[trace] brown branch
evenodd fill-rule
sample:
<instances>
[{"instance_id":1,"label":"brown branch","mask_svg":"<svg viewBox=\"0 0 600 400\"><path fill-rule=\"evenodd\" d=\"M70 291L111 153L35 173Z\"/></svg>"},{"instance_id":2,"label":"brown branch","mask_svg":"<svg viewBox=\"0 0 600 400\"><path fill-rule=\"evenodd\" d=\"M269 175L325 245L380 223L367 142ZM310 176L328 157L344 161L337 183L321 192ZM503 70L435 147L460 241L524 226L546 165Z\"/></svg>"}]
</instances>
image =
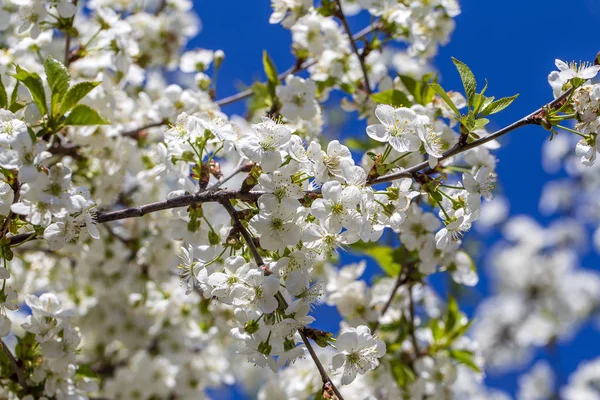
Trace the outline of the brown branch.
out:
<instances>
[{"instance_id":1,"label":"brown branch","mask_svg":"<svg viewBox=\"0 0 600 400\"><path fill-rule=\"evenodd\" d=\"M97 218L98 223L143 216L149 213L169 209L188 206L195 203L212 202L219 202L226 199L237 199L250 202L255 201L264 193L260 192L242 192L225 190L205 191L201 193L184 195L160 202L104 213L98 213ZM485 137L463 145L456 145L445 153L440 159L441 161L496 139L521 127L532 124L542 125L547 109L555 109L562 105L573 90L569 90L551 102L517 121ZM398 172L382 176L367 183L366 187L403 178L413 178L415 173L428 167L428 161L424 161L416 165ZM19 234L11 237L11 245L19 244L35 237L35 231Z\"/></svg>"},{"instance_id":2,"label":"brown branch","mask_svg":"<svg viewBox=\"0 0 600 400\"><path fill-rule=\"evenodd\" d=\"M65 48L64 65L68 68L71 61L71 55L70 51L71 41L71 36L69 30L72 29L74 21L75 15L70 19L70 22L69 26L66 31L65 44ZM76 7L78 3L78 0L73 0L73 3Z\"/></svg>"},{"instance_id":3,"label":"brown branch","mask_svg":"<svg viewBox=\"0 0 600 400\"><path fill-rule=\"evenodd\" d=\"M409 286L408 294L409 296L409 336L411 337L411 341L414 348L415 357L419 357L419 350L415 330L415 307L412 290L414 286L412 282Z\"/></svg>"},{"instance_id":4,"label":"brown branch","mask_svg":"<svg viewBox=\"0 0 600 400\"><path fill-rule=\"evenodd\" d=\"M231 217L233 226L238 229L245 241L258 267L264 270L266 274L267 270L265 264L254 242L254 238L251 234L246 228L238 217L235 209L231 204L230 199L222 199L218 201L220 202Z\"/></svg>"},{"instance_id":5,"label":"brown branch","mask_svg":"<svg viewBox=\"0 0 600 400\"><path fill-rule=\"evenodd\" d=\"M19 366L17 361L4 342L0 338L0 349L5 355L8 359L12 367L15 371L19 385L28 393L30 389L26 381L26 378L23 371Z\"/></svg>"},{"instance_id":6,"label":"brown branch","mask_svg":"<svg viewBox=\"0 0 600 400\"><path fill-rule=\"evenodd\" d=\"M224 200L236 199L244 201L252 202L262 195L262 192L249 192L245 193L236 191L223 190L217 191L206 191L194 194L188 194L163 201L147 204L142 206L129 208L105 213L98 213L96 219L98 223L102 223L129 218L137 217L141 217L147 214L163 210L189 206L193 204L209 202L220 202Z\"/></svg>"},{"instance_id":7,"label":"brown branch","mask_svg":"<svg viewBox=\"0 0 600 400\"><path fill-rule=\"evenodd\" d=\"M135 139L139 138L143 131L144 131L151 128L163 126L168 124L168 120L161 120L161 121L150 123L141 127L134 129L128 130L121 133L121 136L135 138Z\"/></svg>"},{"instance_id":8,"label":"brown branch","mask_svg":"<svg viewBox=\"0 0 600 400\"><path fill-rule=\"evenodd\" d=\"M324 386L329 385L339 400L343 400L343 397L338 390L328 375L327 372L320 361L303 329L299 329L298 331L304 343L308 350L310 355L318 369L322 382Z\"/></svg>"},{"instance_id":9,"label":"brown branch","mask_svg":"<svg viewBox=\"0 0 600 400\"><path fill-rule=\"evenodd\" d=\"M377 321L373 325L372 330L373 334L380 326L380 321L390 307L393 302L396 293L401 286L408 282L409 278L408 273L404 274L403 275L402 270L398 275L395 283L391 293L386 303L382 309L381 313Z\"/></svg>"},{"instance_id":10,"label":"brown branch","mask_svg":"<svg viewBox=\"0 0 600 400\"><path fill-rule=\"evenodd\" d=\"M239 230L250 250L257 265L263 269L266 276L271 273L266 267L262 258L254 242L254 238L246 228L237 216L235 208L232 206L229 199L223 199L220 202L232 218L232 224ZM343 398L331 380L311 345L309 340L305 333L303 328L297 329L310 355L318 369L322 382L333 390L339 400L343 400ZM281 294L278 292L277 296L278 300L282 306L287 308L287 303Z\"/></svg>"},{"instance_id":11,"label":"brown branch","mask_svg":"<svg viewBox=\"0 0 600 400\"><path fill-rule=\"evenodd\" d=\"M336 15L341 22L347 35L354 53L357 57L359 61L363 75L364 79L364 88L368 95L372 93L371 88L369 81L367 68L365 62L365 57L367 54L366 47L361 54L356 44L356 41L353 35L350 27L344 14L341 2L341 0L336 0L338 11Z\"/></svg>"},{"instance_id":12,"label":"brown branch","mask_svg":"<svg viewBox=\"0 0 600 400\"><path fill-rule=\"evenodd\" d=\"M314 59L310 59L305 61L299 60L294 65L278 75L279 80L284 80L289 75L309 68L318 62ZM253 93L251 88L250 88L214 102L221 107L252 96ZM381 23L375 22L355 34L351 37L353 41L359 40L374 31L381 28Z\"/></svg>"},{"instance_id":13,"label":"brown branch","mask_svg":"<svg viewBox=\"0 0 600 400\"><path fill-rule=\"evenodd\" d=\"M494 140L499 138L523 126L534 124L540 125L546 109L555 109L562 105L563 103L571 93L572 88L551 102L517 121L487 136L466 144L462 145L458 143L453 147L444 153L438 161L442 161L451 157ZM381 183L393 181L402 178L411 178L415 172L417 172L428 167L428 161L424 161L407 169L380 177L368 183L368 187L374 185Z\"/></svg>"}]
</instances>

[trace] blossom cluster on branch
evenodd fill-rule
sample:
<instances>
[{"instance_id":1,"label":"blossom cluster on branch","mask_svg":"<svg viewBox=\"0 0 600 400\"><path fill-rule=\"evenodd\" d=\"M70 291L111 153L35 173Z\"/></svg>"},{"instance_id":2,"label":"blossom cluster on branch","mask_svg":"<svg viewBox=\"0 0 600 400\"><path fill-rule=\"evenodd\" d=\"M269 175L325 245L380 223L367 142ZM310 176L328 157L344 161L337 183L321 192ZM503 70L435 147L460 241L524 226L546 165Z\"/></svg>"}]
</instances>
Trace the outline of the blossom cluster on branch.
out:
<instances>
[{"instance_id":1,"label":"blossom cluster on branch","mask_svg":"<svg viewBox=\"0 0 600 400\"><path fill-rule=\"evenodd\" d=\"M186 49L187 42L199 32L200 22L189 0L140 1L0 0L0 174L0 281L0 398L204 399L208 390L231 384L245 385L261 399L426 399L504 397L483 385L484 367L522 362L533 347L546 345L588 319L598 307L599 275L579 269L567 229L540 227L527 220L512 220L504 226L509 243L496 253L498 293L483 303L475 320L468 319L455 298L440 296L427 281L430 274L447 273L456 285L475 286L479 279L472 256L462 243L476 221L493 219L497 139L527 124L551 131L552 156L579 157L583 166L593 168L600 122L600 86L589 82L600 70L598 65L556 63L559 70L549 76L555 99L498 132L487 131L488 117L509 107L518 96L492 98L464 62L452 59L463 84L462 92L444 90L428 62L448 40L461 7L453 0L322 0L273 0L270 22L290 29L296 64L280 75L268 53L263 54L265 82L255 82L248 90L224 99L215 99L218 70L226 60L223 50ZM334 90L344 95L339 108L366 120L364 134L350 141L325 140L324 106ZM382 267L383 277L370 283L363 279L366 261L339 267L341 250L372 258ZM313 310L324 304L335 307L342 319L339 333L321 330ZM522 380L522 393L537 393L531 382L539 375L551 380L547 366L541 364ZM373 23L353 34L346 18L360 12L370 13ZM249 97L246 117L227 115L220 107ZM572 166L592 193L599 187L585 169ZM575 399L583 378L576 377L564 396ZM571 290L581 294L577 300L561 294ZM579 139L567 143L561 130Z\"/></svg>"}]
</instances>

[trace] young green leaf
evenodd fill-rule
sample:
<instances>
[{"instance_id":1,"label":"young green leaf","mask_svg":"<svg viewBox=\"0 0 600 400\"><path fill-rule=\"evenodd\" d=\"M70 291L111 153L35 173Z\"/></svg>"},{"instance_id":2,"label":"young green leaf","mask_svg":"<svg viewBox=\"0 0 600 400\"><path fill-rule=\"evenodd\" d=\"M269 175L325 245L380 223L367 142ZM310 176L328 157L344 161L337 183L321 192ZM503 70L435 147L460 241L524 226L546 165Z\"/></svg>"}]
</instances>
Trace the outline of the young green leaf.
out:
<instances>
[{"instance_id":1,"label":"young green leaf","mask_svg":"<svg viewBox=\"0 0 600 400\"><path fill-rule=\"evenodd\" d=\"M409 76L403 75L398 75L401 81L409 93L415 98L415 102L421 104L421 83L413 78Z\"/></svg>"},{"instance_id":2,"label":"young green leaf","mask_svg":"<svg viewBox=\"0 0 600 400\"><path fill-rule=\"evenodd\" d=\"M73 108L64 123L65 125L78 126L101 125L110 123L103 118L93 109L87 105L79 104Z\"/></svg>"},{"instance_id":3,"label":"young green leaf","mask_svg":"<svg viewBox=\"0 0 600 400\"><path fill-rule=\"evenodd\" d=\"M45 92L42 80L37 73L31 73L23 69L17 65L16 68L16 72L13 76L27 87L32 97L34 102L37 106L41 114L43 115L47 114L47 108L46 101Z\"/></svg>"},{"instance_id":4,"label":"young green leaf","mask_svg":"<svg viewBox=\"0 0 600 400\"><path fill-rule=\"evenodd\" d=\"M409 107L413 104L404 93L397 90L392 89L371 95L372 100L379 104L384 104L391 105L395 107L399 107L403 106L405 107Z\"/></svg>"},{"instance_id":5,"label":"young green leaf","mask_svg":"<svg viewBox=\"0 0 600 400\"><path fill-rule=\"evenodd\" d=\"M375 246L363 250L364 254L368 255L375 259L380 267L390 276L397 276L400 271L401 271L402 265L394 260L394 249L384 246Z\"/></svg>"},{"instance_id":6,"label":"young green leaf","mask_svg":"<svg viewBox=\"0 0 600 400\"><path fill-rule=\"evenodd\" d=\"M278 85L280 82L277 71L276 67L272 60L268 54L267 51L263 51L263 64L264 70L268 80L268 82L274 86Z\"/></svg>"},{"instance_id":7,"label":"young green leaf","mask_svg":"<svg viewBox=\"0 0 600 400\"><path fill-rule=\"evenodd\" d=\"M479 118L475 120L474 125L472 130L482 129L483 128L490 122L489 119L483 118Z\"/></svg>"},{"instance_id":8,"label":"young green leaf","mask_svg":"<svg viewBox=\"0 0 600 400\"><path fill-rule=\"evenodd\" d=\"M62 63L48 56L44 62L44 67L51 93L51 111L53 114L56 112L61 99L68 89L70 84L70 75L66 67Z\"/></svg>"},{"instance_id":9,"label":"young green leaf","mask_svg":"<svg viewBox=\"0 0 600 400\"><path fill-rule=\"evenodd\" d=\"M452 56L452 60L456 67L460 75L467 98L469 106L473 106L476 92L477 83L474 75L468 66L462 62L453 57Z\"/></svg>"},{"instance_id":10,"label":"young green leaf","mask_svg":"<svg viewBox=\"0 0 600 400\"><path fill-rule=\"evenodd\" d=\"M64 96L60 105L58 112L61 115L65 115L64 114L71 109L93 89L101 83L99 82L80 82L71 87L68 91Z\"/></svg>"},{"instance_id":11,"label":"young green leaf","mask_svg":"<svg viewBox=\"0 0 600 400\"><path fill-rule=\"evenodd\" d=\"M0 108L8 109L8 99L5 87L2 81L1 75L0 78Z\"/></svg>"},{"instance_id":12,"label":"young green leaf","mask_svg":"<svg viewBox=\"0 0 600 400\"><path fill-rule=\"evenodd\" d=\"M448 105L454 112L458 118L459 116L460 118L460 113L458 109L446 92L438 83L431 83L430 86Z\"/></svg>"},{"instance_id":13,"label":"young green leaf","mask_svg":"<svg viewBox=\"0 0 600 400\"><path fill-rule=\"evenodd\" d=\"M460 363L465 365L469 367L474 371L478 373L482 373L479 367L473 360L473 353L466 350L462 350L452 349L448 351L451 358L452 358Z\"/></svg>"},{"instance_id":14,"label":"young green leaf","mask_svg":"<svg viewBox=\"0 0 600 400\"><path fill-rule=\"evenodd\" d=\"M508 107L520 94L516 94L516 95L509 97L502 98L498 100L492 102L484 108L480 115L485 116L497 113Z\"/></svg>"}]
</instances>

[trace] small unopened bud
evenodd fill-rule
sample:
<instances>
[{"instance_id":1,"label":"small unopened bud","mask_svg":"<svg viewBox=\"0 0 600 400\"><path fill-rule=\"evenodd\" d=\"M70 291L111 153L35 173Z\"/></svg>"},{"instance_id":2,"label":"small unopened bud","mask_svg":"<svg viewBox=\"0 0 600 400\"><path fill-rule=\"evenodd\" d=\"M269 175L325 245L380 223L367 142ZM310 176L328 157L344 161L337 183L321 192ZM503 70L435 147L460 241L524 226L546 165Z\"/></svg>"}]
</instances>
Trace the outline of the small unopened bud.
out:
<instances>
[{"instance_id":1,"label":"small unopened bud","mask_svg":"<svg viewBox=\"0 0 600 400\"><path fill-rule=\"evenodd\" d=\"M209 76L202 72L198 72L194 77L196 85L200 90L205 91L209 89L211 84L211 80Z\"/></svg>"},{"instance_id":2,"label":"small unopened bud","mask_svg":"<svg viewBox=\"0 0 600 400\"><path fill-rule=\"evenodd\" d=\"M214 69L217 70L220 68L221 64L225 57L225 53L221 50L216 50L214 53L213 58L214 56Z\"/></svg>"},{"instance_id":3,"label":"small unopened bud","mask_svg":"<svg viewBox=\"0 0 600 400\"><path fill-rule=\"evenodd\" d=\"M600 65L600 53L599 51L595 58L594 63L594 65Z\"/></svg>"},{"instance_id":4,"label":"small unopened bud","mask_svg":"<svg viewBox=\"0 0 600 400\"><path fill-rule=\"evenodd\" d=\"M214 160L211 160L211 162L209 164L210 173L215 177L218 179L222 178L223 176L223 174L221 170L220 163Z\"/></svg>"}]
</instances>

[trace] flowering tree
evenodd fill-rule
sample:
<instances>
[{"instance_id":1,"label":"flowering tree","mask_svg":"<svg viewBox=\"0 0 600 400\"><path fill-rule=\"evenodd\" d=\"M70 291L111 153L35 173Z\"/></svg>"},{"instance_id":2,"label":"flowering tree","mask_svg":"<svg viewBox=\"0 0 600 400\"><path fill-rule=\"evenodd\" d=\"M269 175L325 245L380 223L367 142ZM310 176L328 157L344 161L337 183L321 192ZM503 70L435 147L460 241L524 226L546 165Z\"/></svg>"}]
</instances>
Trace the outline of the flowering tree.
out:
<instances>
[{"instance_id":1,"label":"flowering tree","mask_svg":"<svg viewBox=\"0 0 600 400\"><path fill-rule=\"evenodd\" d=\"M225 56L221 50L185 50L188 40L198 33L199 23L189 0L136 1L0 0L0 173L0 281L0 398L199 399L211 388L238 383L262 399L505 399L505 395L482 384L485 368L506 367L526 361L535 347L548 346L592 317L600 305L600 275L578 268L577 246L588 235L586 225L600 226L597 139L600 128L600 86L589 82L600 71L599 61L571 65L558 60L548 79L553 91L548 103L495 133L485 130L490 117L510 106L517 96L494 99L463 62L453 59L463 84L461 92L443 89L427 63L450 37L459 8L455 0L321 0L273 0L270 22L291 29L296 64L281 74L266 52L263 58L266 79L231 97L215 100L214 81ZM569 214L569 221L546 229L524 216L502 223L506 239L494 252L492 271L496 275L497 293L484 301L471 321L461 312L460 299L435 293L427 276L446 273L457 285L474 286L479 280L471 253L462 245L464 235L477 220L503 222L502 205L493 199L497 139L526 125L538 125L552 139L544 150L548 166L563 165L571 178L551 182L543 195L547 211ZM521 380L520 399L598 399L599 360L582 365L565 388L553 388L551 367L540 362ZM335 90L344 94L340 108L367 120L365 135L345 142L323 140L323 104ZM382 275L371 284L361 279L366 263L338 266L340 250L377 260ZM322 331L311 312L324 303L336 307L342 319L339 333ZM353 34L346 18L359 12L369 12L374 22ZM225 115L219 107L248 98L246 118ZM176 71L195 77L192 86L170 84ZM383 51L395 51L396 68L384 63ZM391 41L405 43L404 49L386 48ZM599 228L594 236L600 248Z\"/></svg>"}]
</instances>

